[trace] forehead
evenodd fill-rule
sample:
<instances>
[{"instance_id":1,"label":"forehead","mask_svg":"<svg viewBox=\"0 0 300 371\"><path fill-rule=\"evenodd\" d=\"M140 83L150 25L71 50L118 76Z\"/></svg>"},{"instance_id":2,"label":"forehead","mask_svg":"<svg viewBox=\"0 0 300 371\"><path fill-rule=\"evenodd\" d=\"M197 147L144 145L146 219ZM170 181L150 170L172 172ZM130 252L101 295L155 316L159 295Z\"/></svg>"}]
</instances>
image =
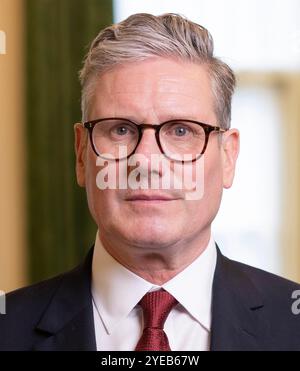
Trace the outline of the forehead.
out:
<instances>
[{"instance_id":1,"label":"forehead","mask_svg":"<svg viewBox=\"0 0 300 371\"><path fill-rule=\"evenodd\" d=\"M211 115L213 108L213 101L210 78L206 66L187 62L180 62L163 58L153 58L153 59L140 62L129 63L125 65L117 67L101 75L97 82L94 93L94 98L92 102L91 115L95 118L109 115L136 116L144 116L143 119L153 112L162 120L164 116L172 113L175 116L185 115L189 112L190 117L199 118L198 115L205 116Z\"/></svg>"}]
</instances>

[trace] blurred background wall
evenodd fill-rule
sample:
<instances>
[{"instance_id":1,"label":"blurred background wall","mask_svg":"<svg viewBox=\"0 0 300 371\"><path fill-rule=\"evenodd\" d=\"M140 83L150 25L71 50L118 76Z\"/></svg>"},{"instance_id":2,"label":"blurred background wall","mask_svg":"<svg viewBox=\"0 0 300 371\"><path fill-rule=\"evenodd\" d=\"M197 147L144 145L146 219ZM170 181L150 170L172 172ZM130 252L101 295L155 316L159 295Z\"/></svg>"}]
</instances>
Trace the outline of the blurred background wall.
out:
<instances>
[{"instance_id":1,"label":"blurred background wall","mask_svg":"<svg viewBox=\"0 0 300 371\"><path fill-rule=\"evenodd\" d=\"M239 128L241 135L241 151L234 186L225 192L220 212L214 224L213 233L223 252L233 258L300 282L300 103L300 27L298 21L300 1L256 0L150 0L0 0L0 30L6 37L6 54L0 54L0 121L1 125L0 240L0 289L8 290L49 277L73 266L79 261L95 239L95 228L88 213L84 191L77 187L74 172L73 123L80 120L80 92L77 74L89 43L99 30L114 21L118 21L135 12L149 12L155 14L170 12L180 13L208 28L214 37L216 54L232 66L237 74L238 86L233 101L232 126Z\"/></svg>"},{"instance_id":2,"label":"blurred background wall","mask_svg":"<svg viewBox=\"0 0 300 371\"><path fill-rule=\"evenodd\" d=\"M6 290L18 287L27 281L27 261L26 226L26 211L25 204L26 200L25 161L26 152L24 139L25 129L25 98L24 94L25 66L25 51L23 38L24 32L24 5L22 1L0 0L0 29L5 37L0 39L6 43L0 48L3 52L0 56L0 139L0 212L0 290Z\"/></svg>"},{"instance_id":3,"label":"blurred background wall","mask_svg":"<svg viewBox=\"0 0 300 371\"><path fill-rule=\"evenodd\" d=\"M75 166L73 124L81 121L80 102L80 89L78 73L90 42L100 30L112 22L112 4L110 0L26 0L25 14L26 18L26 104L27 162L27 233L30 281L36 281L75 266L85 254L95 238L96 229L89 215L84 190L77 186L75 175Z\"/></svg>"},{"instance_id":4,"label":"blurred background wall","mask_svg":"<svg viewBox=\"0 0 300 371\"><path fill-rule=\"evenodd\" d=\"M6 34L6 53L0 55L0 63L1 161L1 183L0 202L1 208L0 241L0 289L7 291L52 276L76 265L81 259L94 241L96 229L88 213L84 191L77 186L74 169L75 161L73 142L73 124L81 120L80 103L80 87L78 79L78 73L90 42L100 30L112 22L112 1L106 0L0 0L0 29Z\"/></svg>"}]
</instances>

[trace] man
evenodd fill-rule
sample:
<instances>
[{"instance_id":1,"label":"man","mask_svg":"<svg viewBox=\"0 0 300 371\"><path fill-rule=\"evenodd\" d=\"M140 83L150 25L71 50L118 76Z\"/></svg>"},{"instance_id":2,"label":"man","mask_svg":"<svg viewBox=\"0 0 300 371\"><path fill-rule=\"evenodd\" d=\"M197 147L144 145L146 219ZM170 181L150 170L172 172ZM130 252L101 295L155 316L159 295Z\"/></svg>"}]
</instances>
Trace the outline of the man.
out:
<instances>
[{"instance_id":1,"label":"man","mask_svg":"<svg viewBox=\"0 0 300 371\"><path fill-rule=\"evenodd\" d=\"M83 264L74 270L55 278L10 294L7 298L7 314L0 318L0 349L23 350L293 350L300 350L300 320L292 311L292 293L300 287L296 284L262 271L224 258L211 236L211 225L219 208L223 189L232 185L239 148L239 132L230 128L231 99L235 83L234 74L228 66L213 56L213 43L208 30L177 15L167 14L158 17L147 14L137 14L100 32L92 44L81 72L83 124L75 124L76 173L79 185L86 188L89 209L98 227L95 244ZM184 183L182 174L188 174Z\"/></svg>"}]
</instances>

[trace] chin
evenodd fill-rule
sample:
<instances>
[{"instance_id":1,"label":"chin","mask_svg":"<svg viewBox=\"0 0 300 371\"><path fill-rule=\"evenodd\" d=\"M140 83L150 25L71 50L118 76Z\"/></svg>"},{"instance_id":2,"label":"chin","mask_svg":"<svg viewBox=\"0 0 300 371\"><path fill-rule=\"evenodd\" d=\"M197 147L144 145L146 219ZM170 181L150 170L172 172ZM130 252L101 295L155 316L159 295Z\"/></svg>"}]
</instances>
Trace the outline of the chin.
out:
<instances>
[{"instance_id":1,"label":"chin","mask_svg":"<svg viewBox=\"0 0 300 371\"><path fill-rule=\"evenodd\" d=\"M162 246L166 246L174 244L178 240L174 234L174 229L176 228L171 228L170 224L164 227L160 225L156 227L153 225L145 225L141 224L137 226L130 232L128 229L123 237L128 241L128 243L134 246L153 248L161 248Z\"/></svg>"}]
</instances>

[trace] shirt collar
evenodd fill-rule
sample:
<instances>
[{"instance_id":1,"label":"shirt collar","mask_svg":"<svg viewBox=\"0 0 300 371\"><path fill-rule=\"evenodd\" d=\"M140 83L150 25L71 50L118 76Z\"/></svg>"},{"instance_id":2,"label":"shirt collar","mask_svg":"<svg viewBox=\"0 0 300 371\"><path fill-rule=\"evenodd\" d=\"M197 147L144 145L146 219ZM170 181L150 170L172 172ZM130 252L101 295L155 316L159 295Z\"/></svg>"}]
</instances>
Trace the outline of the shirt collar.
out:
<instances>
[{"instance_id":1,"label":"shirt collar","mask_svg":"<svg viewBox=\"0 0 300 371\"><path fill-rule=\"evenodd\" d=\"M158 287L135 274L123 266L112 257L104 248L97 232L92 265L92 294L99 314L108 333L111 333L120 321L128 316L129 314L147 292ZM216 249L212 236L207 247L199 257L191 264L168 282L161 286L163 288L176 298L179 303L203 326L209 331L211 326L211 304L213 279L217 258Z\"/></svg>"}]
</instances>

